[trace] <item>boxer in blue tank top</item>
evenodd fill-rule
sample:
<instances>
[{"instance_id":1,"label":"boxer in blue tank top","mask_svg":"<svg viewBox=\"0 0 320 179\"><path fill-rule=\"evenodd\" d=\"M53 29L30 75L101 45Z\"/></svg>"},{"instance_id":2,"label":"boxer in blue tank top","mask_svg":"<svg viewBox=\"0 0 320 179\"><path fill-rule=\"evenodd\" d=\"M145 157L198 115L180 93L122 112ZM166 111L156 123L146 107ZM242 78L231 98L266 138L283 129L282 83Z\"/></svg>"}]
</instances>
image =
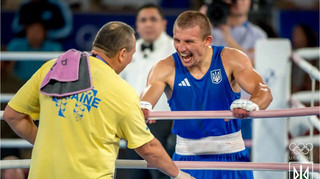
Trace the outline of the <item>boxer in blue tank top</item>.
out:
<instances>
[{"instance_id":1,"label":"boxer in blue tank top","mask_svg":"<svg viewBox=\"0 0 320 179\"><path fill-rule=\"evenodd\" d=\"M201 79L196 79L191 75L186 67L184 67L177 52L172 55L175 63L175 77L172 96L168 102L172 111L195 111L218 110L228 110L233 101L240 98L240 93L233 92L232 88L231 88L221 60L220 54L224 47L213 46L212 48L213 52L211 64L207 72ZM209 120L203 119L201 120L178 120L174 122L173 129L173 133L185 138L196 139L209 136L220 136L236 132L241 129L241 120L237 119L226 122L222 119L218 120ZM187 85L183 85L185 81Z\"/></svg>"},{"instance_id":2,"label":"boxer in blue tank top","mask_svg":"<svg viewBox=\"0 0 320 179\"><path fill-rule=\"evenodd\" d=\"M196 79L191 75L186 67L184 67L177 52L172 55L175 63L175 78L172 96L168 101L172 111L191 111L220 110L228 110L233 101L240 98L240 93L233 92L232 88L231 88L220 57L223 47L213 46L212 48L213 52L211 64L206 74L200 79ZM220 136L238 132L241 128L241 120L237 119L231 120L227 122L223 119L202 119L196 120L178 120L174 121L172 132L181 137L191 139L198 139L210 136ZM230 154L186 156L175 153L172 160L185 161L242 161L249 162L250 160L246 149L232 154ZM189 170L186 172L198 178L221 178L218 176L222 176L220 171L207 171ZM226 178L240 178L252 178L252 171L223 171L223 176L229 176ZM183 85L184 81L187 85Z\"/></svg>"},{"instance_id":3,"label":"boxer in blue tank top","mask_svg":"<svg viewBox=\"0 0 320 179\"><path fill-rule=\"evenodd\" d=\"M261 77L253 68L249 59L245 54L238 50L230 48L218 46L210 46L212 39L210 22L206 16L196 11L186 11L179 15L174 25L174 44L177 52L165 59L157 63L150 72L149 75L146 89L142 96L141 107L146 117L148 112L156 104L163 91L167 96L169 105L172 111L195 111L218 110L231 110L236 118L246 118L251 111L267 108L272 100L270 89L266 86ZM176 150L172 160L183 161L210 161L249 162L250 160L241 135L241 119L191 119L186 120L175 120L172 131L177 137ZM253 178L252 171L229 171L207 170L183 170L198 179L224 178L222 179ZM252 95L250 100L240 99L240 87ZM149 121L150 124L156 121Z\"/></svg>"}]
</instances>

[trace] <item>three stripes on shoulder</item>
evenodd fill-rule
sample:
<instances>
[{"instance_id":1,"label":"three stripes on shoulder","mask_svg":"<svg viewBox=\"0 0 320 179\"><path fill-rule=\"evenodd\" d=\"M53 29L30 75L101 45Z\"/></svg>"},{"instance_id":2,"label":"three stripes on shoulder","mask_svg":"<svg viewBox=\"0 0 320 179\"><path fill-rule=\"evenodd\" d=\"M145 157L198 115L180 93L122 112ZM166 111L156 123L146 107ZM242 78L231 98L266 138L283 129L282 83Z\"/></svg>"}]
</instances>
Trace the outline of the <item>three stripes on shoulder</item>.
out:
<instances>
[{"instance_id":1,"label":"three stripes on shoulder","mask_svg":"<svg viewBox=\"0 0 320 179\"><path fill-rule=\"evenodd\" d=\"M185 78L185 79L181 81L178 85L179 86L191 86L187 78Z\"/></svg>"}]
</instances>

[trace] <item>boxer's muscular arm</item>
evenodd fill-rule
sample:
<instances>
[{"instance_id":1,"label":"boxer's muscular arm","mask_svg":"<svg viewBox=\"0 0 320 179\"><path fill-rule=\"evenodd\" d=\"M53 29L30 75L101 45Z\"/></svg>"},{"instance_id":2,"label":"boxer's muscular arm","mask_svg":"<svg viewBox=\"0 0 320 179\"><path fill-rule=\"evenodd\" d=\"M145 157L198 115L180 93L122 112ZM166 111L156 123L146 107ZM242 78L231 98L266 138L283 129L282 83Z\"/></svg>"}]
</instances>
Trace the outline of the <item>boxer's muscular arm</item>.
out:
<instances>
[{"instance_id":1,"label":"boxer's muscular arm","mask_svg":"<svg viewBox=\"0 0 320 179\"><path fill-rule=\"evenodd\" d=\"M171 56L166 59L160 61L153 67L149 73L147 81L146 87L141 95L141 101L145 101L149 102L154 106L155 106L162 94L168 86L169 84L169 89L172 89L174 77L174 61L172 57L173 56ZM166 96L169 98L172 96Z\"/></svg>"},{"instance_id":2,"label":"boxer's muscular arm","mask_svg":"<svg viewBox=\"0 0 320 179\"><path fill-rule=\"evenodd\" d=\"M272 95L270 90L264 82L261 77L253 68L250 62L250 60L245 54L240 51L233 49L226 49L226 58L230 58L229 63L233 77L239 86L248 93L251 94L250 100L258 105L260 109L265 109L268 107L272 100Z\"/></svg>"}]
</instances>

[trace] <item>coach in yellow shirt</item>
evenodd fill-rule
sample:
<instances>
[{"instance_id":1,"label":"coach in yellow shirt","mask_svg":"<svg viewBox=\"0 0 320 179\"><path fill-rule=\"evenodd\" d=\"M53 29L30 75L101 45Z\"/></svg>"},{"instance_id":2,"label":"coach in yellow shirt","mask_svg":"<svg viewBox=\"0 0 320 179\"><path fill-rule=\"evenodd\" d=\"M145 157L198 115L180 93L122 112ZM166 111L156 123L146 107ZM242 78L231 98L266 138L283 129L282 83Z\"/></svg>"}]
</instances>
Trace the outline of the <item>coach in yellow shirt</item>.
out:
<instances>
[{"instance_id":1,"label":"coach in yellow shirt","mask_svg":"<svg viewBox=\"0 0 320 179\"><path fill-rule=\"evenodd\" d=\"M191 177L177 168L159 142L150 132L145 123L144 116L140 109L139 98L135 90L119 77L119 73L131 62L135 49L135 43L134 30L126 24L121 22L109 22L100 29L93 43L92 54L88 59L93 89L64 97L49 96L40 93L40 85L49 71L53 66L56 60L52 60L43 65L17 93L9 103L4 112L3 117L17 134L34 145L32 155L29 178L64 179L80 179L113 178L115 169L115 162L119 148L119 142L122 137L128 142L128 147L133 149L152 165L158 168L168 175L179 179ZM39 128L33 123L35 119L39 119Z\"/></svg>"}]
</instances>

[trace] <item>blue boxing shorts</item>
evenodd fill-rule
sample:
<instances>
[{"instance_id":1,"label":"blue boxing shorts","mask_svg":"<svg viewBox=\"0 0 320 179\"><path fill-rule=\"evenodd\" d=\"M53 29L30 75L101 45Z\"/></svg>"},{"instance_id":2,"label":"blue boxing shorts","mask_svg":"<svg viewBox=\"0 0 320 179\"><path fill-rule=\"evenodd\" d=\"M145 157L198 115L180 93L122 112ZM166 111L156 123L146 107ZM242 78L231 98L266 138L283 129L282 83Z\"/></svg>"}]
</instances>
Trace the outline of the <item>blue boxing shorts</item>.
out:
<instances>
[{"instance_id":1,"label":"blue boxing shorts","mask_svg":"<svg viewBox=\"0 0 320 179\"><path fill-rule=\"evenodd\" d=\"M174 153L173 158L171 158L175 161L199 161L232 162L250 162L250 161L247 149L246 149L239 152L225 154L205 155L181 155ZM240 170L242 171L230 170L183 170L183 171L188 173L194 177L198 179L253 179L253 173L252 171L248 171Z\"/></svg>"}]
</instances>

